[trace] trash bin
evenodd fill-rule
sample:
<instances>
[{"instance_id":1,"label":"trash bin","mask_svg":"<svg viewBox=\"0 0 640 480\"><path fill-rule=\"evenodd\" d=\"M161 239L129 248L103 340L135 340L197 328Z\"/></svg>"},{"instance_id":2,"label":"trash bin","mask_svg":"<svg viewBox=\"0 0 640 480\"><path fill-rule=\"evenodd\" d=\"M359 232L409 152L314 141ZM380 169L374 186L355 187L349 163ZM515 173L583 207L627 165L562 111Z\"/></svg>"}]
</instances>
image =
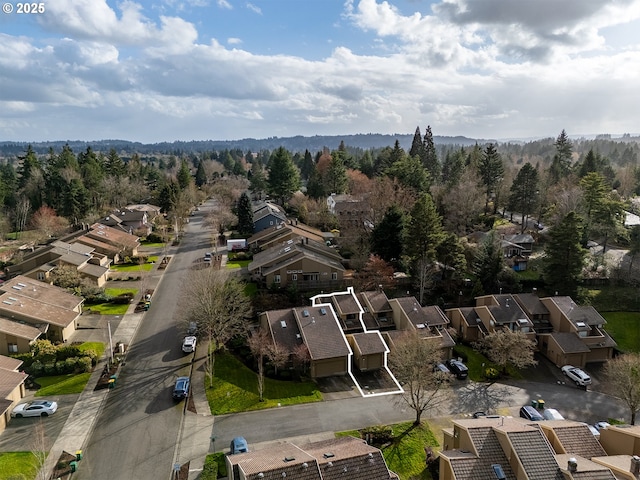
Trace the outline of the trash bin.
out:
<instances>
[{"instance_id":1,"label":"trash bin","mask_svg":"<svg viewBox=\"0 0 640 480\"><path fill-rule=\"evenodd\" d=\"M116 383L117 377L116 375L111 375L108 383L109 387L110 388L114 388Z\"/></svg>"},{"instance_id":2,"label":"trash bin","mask_svg":"<svg viewBox=\"0 0 640 480\"><path fill-rule=\"evenodd\" d=\"M537 402L538 406L537 408L541 410L544 409L545 403L546 402L542 399L538 399Z\"/></svg>"},{"instance_id":3,"label":"trash bin","mask_svg":"<svg viewBox=\"0 0 640 480\"><path fill-rule=\"evenodd\" d=\"M538 401L536 400L532 400L531 402L531 406L535 408L538 408Z\"/></svg>"},{"instance_id":4,"label":"trash bin","mask_svg":"<svg viewBox=\"0 0 640 480\"><path fill-rule=\"evenodd\" d=\"M77 450L75 454L76 456L76 460L78 461L82 460L83 456L82 450Z\"/></svg>"},{"instance_id":5,"label":"trash bin","mask_svg":"<svg viewBox=\"0 0 640 480\"><path fill-rule=\"evenodd\" d=\"M77 462L75 461L71 461L69 464L70 469L72 473L77 471Z\"/></svg>"}]
</instances>

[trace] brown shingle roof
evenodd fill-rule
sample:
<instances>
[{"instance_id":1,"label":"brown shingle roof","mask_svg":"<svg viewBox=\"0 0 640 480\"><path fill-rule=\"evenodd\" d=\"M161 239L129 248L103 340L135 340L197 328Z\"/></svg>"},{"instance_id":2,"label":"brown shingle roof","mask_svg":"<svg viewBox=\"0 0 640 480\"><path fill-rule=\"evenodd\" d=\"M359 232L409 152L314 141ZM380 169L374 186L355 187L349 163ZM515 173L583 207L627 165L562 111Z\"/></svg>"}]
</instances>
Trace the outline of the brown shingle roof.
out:
<instances>
[{"instance_id":1,"label":"brown shingle roof","mask_svg":"<svg viewBox=\"0 0 640 480\"><path fill-rule=\"evenodd\" d=\"M50 304L45 303L23 296L12 295L8 293L0 294L0 315L10 318L32 319L34 323L40 323L44 322L63 327L68 327L80 314L74 311Z\"/></svg>"},{"instance_id":2,"label":"brown shingle roof","mask_svg":"<svg viewBox=\"0 0 640 480\"><path fill-rule=\"evenodd\" d=\"M525 431L514 431L506 432L512 446L522 465L529 480L564 480L564 477L557 465L552 448L544 435L539 429Z\"/></svg>"},{"instance_id":3,"label":"brown shingle roof","mask_svg":"<svg viewBox=\"0 0 640 480\"><path fill-rule=\"evenodd\" d=\"M11 335L31 341L35 340L41 335L42 331L32 325L15 321L0 317L0 332Z\"/></svg>"},{"instance_id":4,"label":"brown shingle roof","mask_svg":"<svg viewBox=\"0 0 640 480\"><path fill-rule=\"evenodd\" d=\"M554 332L550 334L558 344L564 353L576 353L589 352L590 348L584 343L576 333L572 332Z\"/></svg>"},{"instance_id":5,"label":"brown shingle roof","mask_svg":"<svg viewBox=\"0 0 640 480\"><path fill-rule=\"evenodd\" d=\"M283 309L264 312L266 318L273 337L274 341L291 351L296 345L302 343L300 332L293 309Z\"/></svg>"},{"instance_id":6,"label":"brown shingle roof","mask_svg":"<svg viewBox=\"0 0 640 480\"><path fill-rule=\"evenodd\" d=\"M602 456L607 454L603 447L590 431L588 425L576 423L567 425L564 421L561 425L556 427L555 424L552 428L566 453L580 456L589 459L593 457Z\"/></svg>"},{"instance_id":7,"label":"brown shingle roof","mask_svg":"<svg viewBox=\"0 0 640 480\"><path fill-rule=\"evenodd\" d=\"M95 223L85 235L91 238L94 238L107 243L126 249L135 249L139 244L139 238L136 236L122 231L118 229L109 227L99 223Z\"/></svg>"},{"instance_id":8,"label":"brown shingle roof","mask_svg":"<svg viewBox=\"0 0 640 480\"><path fill-rule=\"evenodd\" d=\"M387 350L386 345L377 331L375 332L357 333L351 334L360 351L363 355L367 355L386 352Z\"/></svg>"},{"instance_id":9,"label":"brown shingle roof","mask_svg":"<svg viewBox=\"0 0 640 480\"><path fill-rule=\"evenodd\" d=\"M296 316L304 342L307 346L312 360L316 360L343 357L350 354L351 350L346 340L333 310L329 305L324 306L315 306L303 307L295 309ZM302 315L304 310L308 311L309 315L307 318Z\"/></svg>"},{"instance_id":10,"label":"brown shingle roof","mask_svg":"<svg viewBox=\"0 0 640 480\"><path fill-rule=\"evenodd\" d=\"M23 361L8 356L0 355L0 368L3 369L16 371L23 363Z\"/></svg>"},{"instance_id":11,"label":"brown shingle roof","mask_svg":"<svg viewBox=\"0 0 640 480\"><path fill-rule=\"evenodd\" d=\"M10 293L14 296L18 295L32 298L41 302L61 307L67 309L76 309L84 302L84 298L69 293L62 288L43 282L38 281L31 278L20 275L7 281L0 287L0 291Z\"/></svg>"},{"instance_id":12,"label":"brown shingle roof","mask_svg":"<svg viewBox=\"0 0 640 480\"><path fill-rule=\"evenodd\" d=\"M381 312L391 312L392 310L387 297L384 291L366 291L360 293L361 297L365 299L365 304L370 305L371 309L376 313Z\"/></svg>"},{"instance_id":13,"label":"brown shingle roof","mask_svg":"<svg viewBox=\"0 0 640 480\"><path fill-rule=\"evenodd\" d=\"M278 444L266 449L231 455L227 457L232 465L237 465L238 470L242 472L247 480L259 479L266 480L281 480L285 477L303 480L318 480L322 478L315 458L310 455L297 446L287 442L287 443Z\"/></svg>"},{"instance_id":14,"label":"brown shingle roof","mask_svg":"<svg viewBox=\"0 0 640 480\"><path fill-rule=\"evenodd\" d=\"M538 296L532 293L527 293L523 294L517 294L513 296L519 304L528 312L532 315L549 315L549 311L545 305L543 304Z\"/></svg>"},{"instance_id":15,"label":"brown shingle roof","mask_svg":"<svg viewBox=\"0 0 640 480\"><path fill-rule=\"evenodd\" d=\"M13 370L4 369L0 369L0 398L4 399L17 387L24 382L27 377L27 374L21 372L17 372Z\"/></svg>"}]
</instances>

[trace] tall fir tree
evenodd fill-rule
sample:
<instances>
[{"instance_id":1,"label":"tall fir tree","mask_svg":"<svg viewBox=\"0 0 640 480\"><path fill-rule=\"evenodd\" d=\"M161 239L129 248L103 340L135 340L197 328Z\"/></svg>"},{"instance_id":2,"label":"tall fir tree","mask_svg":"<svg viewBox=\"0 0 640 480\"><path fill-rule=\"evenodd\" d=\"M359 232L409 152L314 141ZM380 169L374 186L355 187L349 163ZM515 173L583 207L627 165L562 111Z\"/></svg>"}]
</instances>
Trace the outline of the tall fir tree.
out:
<instances>
[{"instance_id":1,"label":"tall fir tree","mask_svg":"<svg viewBox=\"0 0 640 480\"><path fill-rule=\"evenodd\" d=\"M551 183L558 183L563 178L567 177L571 171L571 163L573 146L565 130L563 129L557 138L554 144L556 149L549 172Z\"/></svg>"},{"instance_id":2,"label":"tall fir tree","mask_svg":"<svg viewBox=\"0 0 640 480\"><path fill-rule=\"evenodd\" d=\"M539 195L538 172L528 161L519 171L511 186L509 201L509 209L513 212L519 212L522 216L521 234L528 224L529 215L533 213L539 201Z\"/></svg>"},{"instance_id":3,"label":"tall fir tree","mask_svg":"<svg viewBox=\"0 0 640 480\"><path fill-rule=\"evenodd\" d=\"M553 290L564 295L576 295L586 255L586 251L581 244L583 224L579 215L574 212L570 212L556 225L550 228L548 241L545 247L545 262L544 275L545 283Z\"/></svg>"},{"instance_id":4,"label":"tall fir tree","mask_svg":"<svg viewBox=\"0 0 640 480\"><path fill-rule=\"evenodd\" d=\"M388 208L379 224L375 226L371 234L371 249L372 253L376 254L384 260L397 266L403 253L402 245L403 243L404 225L405 221L402 211L395 205Z\"/></svg>"},{"instance_id":5,"label":"tall fir tree","mask_svg":"<svg viewBox=\"0 0 640 480\"><path fill-rule=\"evenodd\" d=\"M281 146L273 152L269 164L268 187L270 192L282 206L300 187L300 181L299 172L293 163L290 153L285 148Z\"/></svg>"},{"instance_id":6,"label":"tall fir tree","mask_svg":"<svg viewBox=\"0 0 640 480\"><path fill-rule=\"evenodd\" d=\"M479 160L478 167L478 172L485 190L485 215L488 210L488 205L496 191L497 186L504 173L504 166L501 158L494 144L490 142L485 148ZM494 204L494 210L498 207Z\"/></svg>"},{"instance_id":7,"label":"tall fir tree","mask_svg":"<svg viewBox=\"0 0 640 480\"><path fill-rule=\"evenodd\" d=\"M433 181L438 182L441 174L441 168L433 138L431 127L427 126L424 138L423 145L424 156L423 163Z\"/></svg>"},{"instance_id":8,"label":"tall fir tree","mask_svg":"<svg viewBox=\"0 0 640 480\"><path fill-rule=\"evenodd\" d=\"M435 261L437 249L445 237L442 225L442 220L437 211L431 195L427 193L423 193L419 198L412 208L406 230L406 245L405 254L415 260L423 259L431 262Z\"/></svg>"},{"instance_id":9,"label":"tall fir tree","mask_svg":"<svg viewBox=\"0 0 640 480\"><path fill-rule=\"evenodd\" d=\"M198 162L195 178L195 184L199 189L207 183L207 178L204 166L204 163L202 159Z\"/></svg>"},{"instance_id":10,"label":"tall fir tree","mask_svg":"<svg viewBox=\"0 0 640 480\"><path fill-rule=\"evenodd\" d=\"M246 192L243 192L239 199L237 208L238 226L239 235L248 236L252 235L254 231L253 216L253 211L251 201Z\"/></svg>"}]
</instances>

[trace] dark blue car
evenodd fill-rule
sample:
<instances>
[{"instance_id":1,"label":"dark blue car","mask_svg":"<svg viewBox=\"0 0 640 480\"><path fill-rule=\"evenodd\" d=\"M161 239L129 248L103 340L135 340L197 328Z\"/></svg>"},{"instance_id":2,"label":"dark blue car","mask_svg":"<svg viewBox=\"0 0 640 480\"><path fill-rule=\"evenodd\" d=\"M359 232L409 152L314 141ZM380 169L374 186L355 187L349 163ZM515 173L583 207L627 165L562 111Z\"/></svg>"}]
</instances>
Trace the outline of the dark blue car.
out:
<instances>
[{"instance_id":1,"label":"dark blue car","mask_svg":"<svg viewBox=\"0 0 640 480\"><path fill-rule=\"evenodd\" d=\"M190 385L190 381L189 377L179 377L176 381L173 392L173 398L176 400L181 400L188 397Z\"/></svg>"}]
</instances>

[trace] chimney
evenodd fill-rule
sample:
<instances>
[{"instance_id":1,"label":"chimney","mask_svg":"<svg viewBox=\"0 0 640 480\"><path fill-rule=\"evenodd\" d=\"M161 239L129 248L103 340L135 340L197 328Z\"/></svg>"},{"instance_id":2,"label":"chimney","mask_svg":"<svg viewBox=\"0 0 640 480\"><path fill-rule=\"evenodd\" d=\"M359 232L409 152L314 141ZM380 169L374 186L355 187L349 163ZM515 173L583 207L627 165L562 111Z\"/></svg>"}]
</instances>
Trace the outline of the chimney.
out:
<instances>
[{"instance_id":1,"label":"chimney","mask_svg":"<svg viewBox=\"0 0 640 480\"><path fill-rule=\"evenodd\" d=\"M636 479L640 479L640 456L636 455L631 456L631 461L630 472L633 474Z\"/></svg>"},{"instance_id":2,"label":"chimney","mask_svg":"<svg viewBox=\"0 0 640 480\"><path fill-rule=\"evenodd\" d=\"M568 459L568 471L572 473L578 472L577 471L577 462L576 458L572 457Z\"/></svg>"}]
</instances>

